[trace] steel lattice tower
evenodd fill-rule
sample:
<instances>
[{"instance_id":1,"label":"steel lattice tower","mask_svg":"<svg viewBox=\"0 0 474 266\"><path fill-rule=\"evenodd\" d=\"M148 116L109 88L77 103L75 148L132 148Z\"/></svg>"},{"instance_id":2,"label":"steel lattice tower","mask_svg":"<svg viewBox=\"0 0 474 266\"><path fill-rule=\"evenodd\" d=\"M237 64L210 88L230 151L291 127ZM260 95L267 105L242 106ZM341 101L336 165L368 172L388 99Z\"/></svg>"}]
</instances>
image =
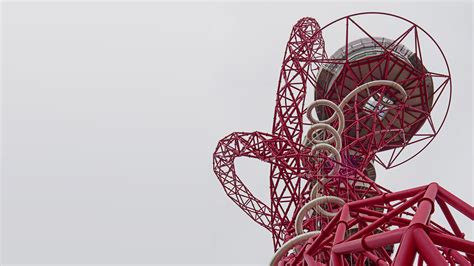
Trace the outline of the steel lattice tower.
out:
<instances>
[{"instance_id":1,"label":"steel lattice tower","mask_svg":"<svg viewBox=\"0 0 474 266\"><path fill-rule=\"evenodd\" d=\"M394 193L377 184L374 163L387 169L400 165L420 153L437 135L447 116L451 98L451 77L446 59L440 47L429 34L413 22L395 15L376 12L366 12L343 17L321 28L314 18L303 18L294 25L286 47L278 84L272 132L235 132L220 140L214 154L214 171L228 196L252 219L272 233L275 252L270 265L412 265L416 260L419 265L472 265L474 261L474 242L465 239L450 210L455 209L470 219L474 220L474 208L435 183ZM234 160L242 156L257 159L270 164L270 184L271 206L267 205L253 195L237 175ZM405 23L409 26L394 39L374 36L356 20L363 16L388 17ZM342 24L345 30L344 45L331 56L327 56L323 34L337 24ZM431 71L426 68L423 58L431 56L422 52L423 44L429 40L439 51L439 58L445 66L445 72ZM451 228L445 228L430 219L437 204ZM315 100L305 106L307 89L314 91ZM357 29L363 36L351 41L352 29ZM432 112L436 107L443 112L443 116L432 117ZM418 144L411 155L400 156ZM411 39L414 47L404 46ZM443 98L446 106L438 107Z\"/></svg>"}]
</instances>

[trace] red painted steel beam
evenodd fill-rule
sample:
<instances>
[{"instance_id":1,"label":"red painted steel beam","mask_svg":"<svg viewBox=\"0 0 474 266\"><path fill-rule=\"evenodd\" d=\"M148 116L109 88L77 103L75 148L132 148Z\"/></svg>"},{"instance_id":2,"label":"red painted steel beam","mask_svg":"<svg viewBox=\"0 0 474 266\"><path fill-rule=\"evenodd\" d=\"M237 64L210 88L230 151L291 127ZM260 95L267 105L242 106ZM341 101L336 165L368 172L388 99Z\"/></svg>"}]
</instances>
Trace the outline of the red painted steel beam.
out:
<instances>
[{"instance_id":1,"label":"red painted steel beam","mask_svg":"<svg viewBox=\"0 0 474 266\"><path fill-rule=\"evenodd\" d=\"M416 246L413 233L414 227L409 227L406 232L401 239L399 248L395 257L393 263L394 266L403 266L412 265L415 258L416 251Z\"/></svg>"},{"instance_id":2,"label":"red painted steel beam","mask_svg":"<svg viewBox=\"0 0 474 266\"><path fill-rule=\"evenodd\" d=\"M448 207L444 201L440 198L438 196L437 200L438 204L450 226L456 236L463 238L464 238L464 233L462 233L455 220Z\"/></svg>"},{"instance_id":3,"label":"red painted steel beam","mask_svg":"<svg viewBox=\"0 0 474 266\"><path fill-rule=\"evenodd\" d=\"M474 242L459 238L451 235L438 233L429 231L428 234L431 239L435 244L450 248L464 252L465 252L472 255L474 254Z\"/></svg>"},{"instance_id":4,"label":"red painted steel beam","mask_svg":"<svg viewBox=\"0 0 474 266\"><path fill-rule=\"evenodd\" d=\"M339 243L334 245L332 250L336 253L343 254L366 251L375 249L380 247L384 247L392 244L399 243L402 237L405 232L406 228L400 228L394 230L388 231L373 235L368 236L358 239Z\"/></svg>"},{"instance_id":5,"label":"red painted steel beam","mask_svg":"<svg viewBox=\"0 0 474 266\"><path fill-rule=\"evenodd\" d=\"M376 204L384 203L397 200L402 200L413 196L426 188L428 186L421 186L414 188L405 190L397 192L389 193L376 196L370 198L357 201L354 201L347 204L351 208L358 208Z\"/></svg>"},{"instance_id":6,"label":"red painted steel beam","mask_svg":"<svg viewBox=\"0 0 474 266\"><path fill-rule=\"evenodd\" d=\"M463 256L458 252L456 250L450 249L443 247L447 255L453 258L455 263L457 263L462 266L472 266L472 264Z\"/></svg>"},{"instance_id":7,"label":"red painted steel beam","mask_svg":"<svg viewBox=\"0 0 474 266\"><path fill-rule=\"evenodd\" d=\"M377 220L348 238L348 240L352 240L361 236L365 234L369 234L381 225L387 222L394 217L398 215L410 207L422 197L422 192L419 193L396 208L395 208Z\"/></svg>"},{"instance_id":8,"label":"red painted steel beam","mask_svg":"<svg viewBox=\"0 0 474 266\"><path fill-rule=\"evenodd\" d=\"M441 187L439 189L441 199L445 201L448 204L452 206L460 212L469 218L469 219L474 220L474 207L465 202L451 193L445 189Z\"/></svg>"},{"instance_id":9,"label":"red painted steel beam","mask_svg":"<svg viewBox=\"0 0 474 266\"><path fill-rule=\"evenodd\" d=\"M441 254L438 249L435 245L427 235L425 231L421 228L418 227L413 230L414 240L416 244L416 247L423 259L428 265L439 266L444 266L448 265L445 258Z\"/></svg>"},{"instance_id":10,"label":"red painted steel beam","mask_svg":"<svg viewBox=\"0 0 474 266\"><path fill-rule=\"evenodd\" d=\"M434 210L434 203L437 193L438 189L438 185L435 183L431 183L427 188L422 199L418 202L418 207L414 215L410 224L410 225L417 224L417 223L425 225L429 220L431 215Z\"/></svg>"}]
</instances>

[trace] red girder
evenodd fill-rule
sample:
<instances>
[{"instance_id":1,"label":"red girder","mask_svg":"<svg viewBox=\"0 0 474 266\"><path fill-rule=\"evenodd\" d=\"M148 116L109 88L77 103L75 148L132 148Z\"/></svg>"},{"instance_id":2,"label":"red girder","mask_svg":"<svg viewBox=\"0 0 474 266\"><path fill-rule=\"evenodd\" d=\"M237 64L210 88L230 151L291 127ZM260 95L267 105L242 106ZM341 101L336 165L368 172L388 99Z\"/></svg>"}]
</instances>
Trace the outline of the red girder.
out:
<instances>
[{"instance_id":1,"label":"red girder","mask_svg":"<svg viewBox=\"0 0 474 266\"><path fill-rule=\"evenodd\" d=\"M260 200L253 195L240 179L236 173L234 162L235 158L244 157L255 158L268 163L277 165L281 162L281 158L289 156L293 158L296 152L294 147L285 139L265 133L257 132L248 133L242 132L235 132L222 139L218 144L214 154L214 171L228 196L248 215L256 222L270 231L272 231L272 212L270 208Z\"/></svg>"},{"instance_id":2,"label":"red girder","mask_svg":"<svg viewBox=\"0 0 474 266\"><path fill-rule=\"evenodd\" d=\"M452 232L429 221L437 202L441 208L448 205L466 215L470 220L474 219L474 208L445 190L437 184L433 183L427 186L391 193L387 193L368 199L350 202L345 205L340 213L324 228L320 234L308 240L299 253L285 259L284 265L315 265L315 258L321 252L326 252L326 243L333 243L331 253L333 265L346 265L349 259L371 260L371 256L367 256L366 252L376 253L377 261L372 262L383 263L380 265L412 265L416 255L421 256L421 260L430 265L448 265L449 261L462 265L471 265L474 261L474 242L466 240L459 230L452 216L444 214L450 225ZM385 247L399 243L401 244L393 261L381 255ZM383 204L388 206L395 201L401 202L395 207L389 207L385 213L369 210L377 204ZM345 237L348 227L356 224L363 225L356 233Z\"/></svg>"}]
</instances>

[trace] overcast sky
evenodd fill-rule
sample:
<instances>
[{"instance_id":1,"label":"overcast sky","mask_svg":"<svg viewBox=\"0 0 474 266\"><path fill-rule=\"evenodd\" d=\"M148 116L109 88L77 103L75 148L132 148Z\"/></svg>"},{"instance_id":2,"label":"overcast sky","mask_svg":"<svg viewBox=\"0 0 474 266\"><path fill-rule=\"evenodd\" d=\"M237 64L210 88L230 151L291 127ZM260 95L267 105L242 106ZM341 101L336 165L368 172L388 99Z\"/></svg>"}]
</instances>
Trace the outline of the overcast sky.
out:
<instances>
[{"instance_id":1,"label":"overcast sky","mask_svg":"<svg viewBox=\"0 0 474 266\"><path fill-rule=\"evenodd\" d=\"M271 235L252 221L228 199L212 171L212 154L219 139L234 131L259 131L270 132L278 77L285 46L294 23L303 16L313 16L322 25L342 16L361 11L385 11L403 16L415 22L432 34L447 55L453 77L453 100L447 122L438 137L420 156L396 169L385 170L378 167L378 183L394 191L436 182L471 204L473 200L472 163L472 3L407 3L375 4L370 2L352 3L242 3L224 4L202 3L88 3L4 3L2 13L2 247L3 263L83 264L128 263L189 263L245 263L266 264L273 253ZM237 160L238 172L253 192L267 202L269 195L268 165L252 160ZM344 36L327 36L327 51L336 51L344 42ZM372 21L373 28L392 36L398 30L397 26ZM462 218L460 224L470 240L473 235L472 222Z\"/></svg>"}]
</instances>

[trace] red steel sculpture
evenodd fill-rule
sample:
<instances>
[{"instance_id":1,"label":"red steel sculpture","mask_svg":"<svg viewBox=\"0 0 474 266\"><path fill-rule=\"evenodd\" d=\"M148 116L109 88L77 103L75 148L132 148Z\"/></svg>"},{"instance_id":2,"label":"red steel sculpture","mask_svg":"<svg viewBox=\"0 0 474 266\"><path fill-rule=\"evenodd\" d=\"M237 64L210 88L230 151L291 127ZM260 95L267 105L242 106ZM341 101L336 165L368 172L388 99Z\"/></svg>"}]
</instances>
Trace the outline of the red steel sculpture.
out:
<instances>
[{"instance_id":1,"label":"red steel sculpture","mask_svg":"<svg viewBox=\"0 0 474 266\"><path fill-rule=\"evenodd\" d=\"M254 132L235 132L220 140L213 156L214 171L228 196L252 219L272 233L275 253L269 265L411 265L415 263L433 265L472 265L474 261L474 242L466 240L451 211L456 210L470 219L474 220L474 208L435 183L397 192L392 192L376 183L375 163L387 169L408 161L425 149L437 134L445 121L451 100L451 78L446 58L438 45L428 33L413 22L395 15L377 12L366 12L343 17L321 28L314 18L302 18L294 26L287 44L279 78L272 133ZM256 198L237 175L234 163L235 159L242 156L261 160L270 164L270 206ZM387 17L409 26L393 39L372 35L358 20L364 18L375 22L378 17ZM322 34L338 25L343 27L345 45L328 58ZM440 71L428 71L422 52L425 42L430 42L445 69ZM446 219L449 229L431 220L436 204ZM305 106L307 87L315 91L314 101ZM438 115L431 116L436 106Z\"/></svg>"}]
</instances>

